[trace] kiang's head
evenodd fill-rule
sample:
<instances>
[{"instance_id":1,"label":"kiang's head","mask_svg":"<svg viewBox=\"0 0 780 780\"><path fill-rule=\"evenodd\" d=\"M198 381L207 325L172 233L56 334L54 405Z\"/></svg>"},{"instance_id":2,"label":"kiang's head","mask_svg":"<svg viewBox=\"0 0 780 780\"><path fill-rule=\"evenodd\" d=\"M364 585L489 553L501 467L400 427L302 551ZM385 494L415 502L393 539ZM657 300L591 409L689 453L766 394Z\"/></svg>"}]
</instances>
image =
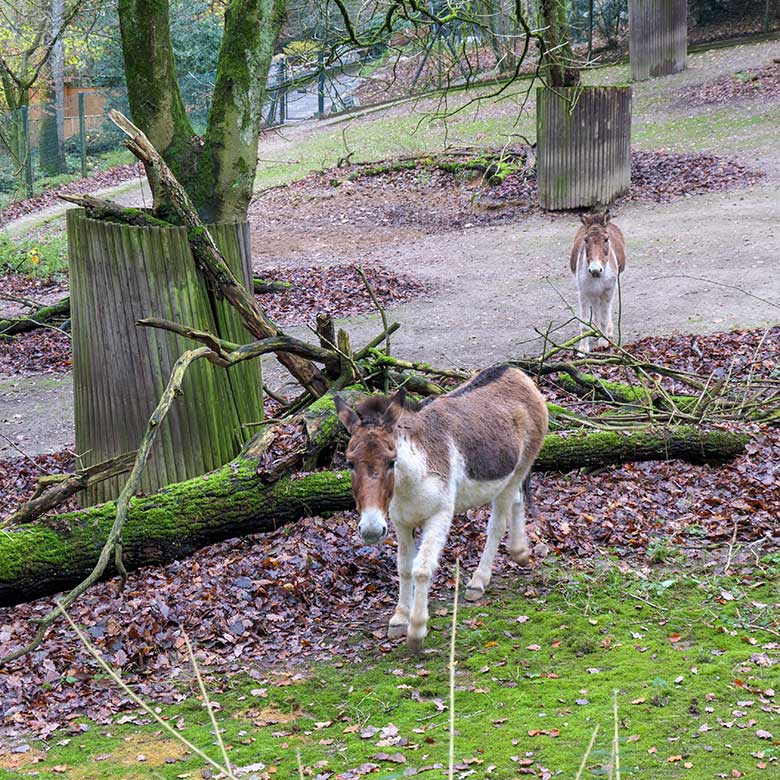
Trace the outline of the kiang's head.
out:
<instances>
[{"instance_id":1,"label":"kiang's head","mask_svg":"<svg viewBox=\"0 0 780 780\"><path fill-rule=\"evenodd\" d=\"M590 276L596 278L601 277L606 269L610 254L610 238L608 228L611 213L607 210L599 213L581 214L581 220L586 230L584 240L587 263L587 269Z\"/></svg>"},{"instance_id":2,"label":"kiang's head","mask_svg":"<svg viewBox=\"0 0 780 780\"><path fill-rule=\"evenodd\" d=\"M393 397L370 397L353 408L337 395L335 401L339 419L350 435L346 455L352 476L352 490L360 517L358 528L362 540L367 544L374 544L382 541L388 534L387 518L389 505L395 488L395 471L396 449L394 430L404 410L405 391L402 387Z\"/></svg>"}]
</instances>

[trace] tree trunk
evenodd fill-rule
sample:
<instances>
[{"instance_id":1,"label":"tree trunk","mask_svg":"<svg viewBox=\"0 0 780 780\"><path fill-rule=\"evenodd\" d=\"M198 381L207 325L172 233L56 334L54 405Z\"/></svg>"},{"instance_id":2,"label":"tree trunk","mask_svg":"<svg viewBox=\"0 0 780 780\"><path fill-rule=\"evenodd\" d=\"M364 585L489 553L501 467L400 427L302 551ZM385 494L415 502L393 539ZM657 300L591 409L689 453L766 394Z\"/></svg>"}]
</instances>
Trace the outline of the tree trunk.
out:
<instances>
[{"instance_id":1,"label":"tree trunk","mask_svg":"<svg viewBox=\"0 0 780 780\"><path fill-rule=\"evenodd\" d=\"M148 137L189 195L201 218L208 222L244 221L252 194L257 162L257 149L267 73L284 16L284 0L231 0L225 14L225 29L218 60L215 86L206 131L202 139L197 138L187 116L178 85L169 27L169 6L167 0L119 0L119 13L128 97L133 121ZM165 204L153 173L150 180L155 197L155 205L165 216Z\"/></svg>"},{"instance_id":2,"label":"tree trunk","mask_svg":"<svg viewBox=\"0 0 780 780\"><path fill-rule=\"evenodd\" d=\"M153 495L132 499L123 533L124 558L127 569L164 564L187 555L201 547L227 538L273 530L302 517L349 509L353 504L349 471L325 471L287 476L265 485L257 469L262 460L254 456L251 449L210 475L170 486ZM77 583L92 570L116 513L114 502L72 513L45 518L39 524L18 526L0 534L0 606L7 606L60 591ZM675 428L627 434L606 432L561 436L549 434L534 469L538 471L563 471L643 460L685 459L696 463L727 460L742 452L749 437L722 431L705 432L695 428ZM310 427L309 448L321 452L339 433L330 398L318 403L330 405Z\"/></svg>"},{"instance_id":3,"label":"tree trunk","mask_svg":"<svg viewBox=\"0 0 780 780\"><path fill-rule=\"evenodd\" d=\"M555 89L537 88L537 168L539 197L542 208L554 210L608 205L629 188L631 172L630 144L632 91L628 86L609 87L576 87Z\"/></svg>"},{"instance_id":4,"label":"tree trunk","mask_svg":"<svg viewBox=\"0 0 780 780\"><path fill-rule=\"evenodd\" d=\"M51 57L52 77L54 85L55 105L55 115L58 144L58 152L62 159L63 166L65 170L64 135L65 105L65 51L64 36L60 34L52 49ZM59 31L63 24L64 16L64 0L52 0L52 20L51 25L53 34Z\"/></svg>"},{"instance_id":5,"label":"tree trunk","mask_svg":"<svg viewBox=\"0 0 780 780\"><path fill-rule=\"evenodd\" d=\"M687 48L687 19L688 5L687 0L629 0L629 47L632 78L637 81L645 80L682 71L686 68Z\"/></svg>"},{"instance_id":6,"label":"tree trunk","mask_svg":"<svg viewBox=\"0 0 780 780\"><path fill-rule=\"evenodd\" d=\"M45 68L46 76L43 81L41 112L38 141L40 172L47 176L55 176L67 172L63 146L60 142L57 124L57 113L55 85L51 77L51 68Z\"/></svg>"},{"instance_id":7,"label":"tree trunk","mask_svg":"<svg viewBox=\"0 0 780 780\"><path fill-rule=\"evenodd\" d=\"M544 44L540 59L541 75L544 82L550 87L558 88L579 85L579 69L575 63L570 41L567 11L567 0L540 0L539 4Z\"/></svg>"}]
</instances>

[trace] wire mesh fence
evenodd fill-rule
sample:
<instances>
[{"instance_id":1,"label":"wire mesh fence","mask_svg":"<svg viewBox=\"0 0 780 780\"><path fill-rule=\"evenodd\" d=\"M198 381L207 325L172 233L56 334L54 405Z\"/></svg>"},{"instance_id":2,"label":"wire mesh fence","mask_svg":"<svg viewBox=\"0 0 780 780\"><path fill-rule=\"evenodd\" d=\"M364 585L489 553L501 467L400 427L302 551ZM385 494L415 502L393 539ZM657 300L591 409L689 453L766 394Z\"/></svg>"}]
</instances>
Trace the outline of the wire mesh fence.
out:
<instances>
[{"instance_id":1,"label":"wire mesh fence","mask_svg":"<svg viewBox=\"0 0 780 780\"><path fill-rule=\"evenodd\" d=\"M121 135L107 119L107 110L112 107L119 107L127 101L123 90L92 87L67 90L61 106L44 97L14 111L0 111L0 205L19 198L28 197L39 191L73 178L84 177L97 169L112 164L110 153L123 149Z\"/></svg>"}]
</instances>

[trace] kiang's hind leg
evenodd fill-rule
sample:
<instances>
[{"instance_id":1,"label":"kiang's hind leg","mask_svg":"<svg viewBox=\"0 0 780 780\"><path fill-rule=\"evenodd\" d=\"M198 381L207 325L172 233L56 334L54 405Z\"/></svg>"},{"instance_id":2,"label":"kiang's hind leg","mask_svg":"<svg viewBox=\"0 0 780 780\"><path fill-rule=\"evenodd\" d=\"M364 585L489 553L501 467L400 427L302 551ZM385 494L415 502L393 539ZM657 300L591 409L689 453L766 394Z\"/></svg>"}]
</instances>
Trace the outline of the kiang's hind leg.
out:
<instances>
[{"instance_id":1,"label":"kiang's hind leg","mask_svg":"<svg viewBox=\"0 0 780 780\"><path fill-rule=\"evenodd\" d=\"M465 598L470 601L478 600L483 594L491 579L493 563L499 546L505 534L508 522L512 512L512 506L519 484L514 480L496 497L492 503L490 518L488 522L486 543L478 566L467 586Z\"/></svg>"},{"instance_id":2,"label":"kiang's hind leg","mask_svg":"<svg viewBox=\"0 0 780 780\"><path fill-rule=\"evenodd\" d=\"M530 486L530 467L528 468L513 496L511 523L510 522L509 552L512 560L524 566L528 564L530 559L530 552L529 543L526 531L526 513L525 498Z\"/></svg>"}]
</instances>

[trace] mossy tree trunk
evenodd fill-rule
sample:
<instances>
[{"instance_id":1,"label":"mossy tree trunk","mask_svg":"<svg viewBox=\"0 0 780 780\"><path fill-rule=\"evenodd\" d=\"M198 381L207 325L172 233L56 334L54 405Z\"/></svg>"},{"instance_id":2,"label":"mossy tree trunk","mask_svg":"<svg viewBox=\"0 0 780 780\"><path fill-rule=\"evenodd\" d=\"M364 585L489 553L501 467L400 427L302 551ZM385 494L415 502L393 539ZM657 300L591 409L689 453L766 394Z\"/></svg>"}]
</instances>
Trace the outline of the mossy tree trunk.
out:
<instances>
[{"instance_id":1,"label":"mossy tree trunk","mask_svg":"<svg viewBox=\"0 0 780 780\"><path fill-rule=\"evenodd\" d=\"M544 44L540 59L541 75L547 85L555 88L579 85L579 69L575 63L571 46L567 13L567 0L539 0L539 10L540 22L543 28L542 36Z\"/></svg>"},{"instance_id":2,"label":"mossy tree trunk","mask_svg":"<svg viewBox=\"0 0 780 780\"><path fill-rule=\"evenodd\" d=\"M352 508L351 480L348 471L324 471L285 475L285 468L275 465L273 476L258 474L262 448L251 446L236 459L207 476L172 485L155 494L132 499L122 533L124 562L128 570L144 565L163 564L186 555L203 546L231 537L272 530L303 517ZM114 502L76 512L42 519L37 524L21 525L0 534L0 606L7 606L64 589L81 581L93 568L117 512ZM725 431L703 431L692 426L635 432L600 432L565 435L549 434L534 468L538 471L565 471L645 460L683 459L697 463L725 461L741 453L750 437ZM340 432L331 397L322 398L312 409L307 422L308 446L294 457L305 468L310 468L319 455L334 447Z\"/></svg>"},{"instance_id":3,"label":"mossy tree trunk","mask_svg":"<svg viewBox=\"0 0 780 780\"><path fill-rule=\"evenodd\" d=\"M170 32L168 0L119 0L119 15L128 95L133 121L144 131L190 196L202 219L211 223L244 220L251 197L257 161L257 148L267 73L284 16L285 0L231 0L225 12L224 32L218 60L215 86L206 130L202 138L197 137L187 115L178 85ZM165 205L152 177L156 208L165 214Z\"/></svg>"}]
</instances>

